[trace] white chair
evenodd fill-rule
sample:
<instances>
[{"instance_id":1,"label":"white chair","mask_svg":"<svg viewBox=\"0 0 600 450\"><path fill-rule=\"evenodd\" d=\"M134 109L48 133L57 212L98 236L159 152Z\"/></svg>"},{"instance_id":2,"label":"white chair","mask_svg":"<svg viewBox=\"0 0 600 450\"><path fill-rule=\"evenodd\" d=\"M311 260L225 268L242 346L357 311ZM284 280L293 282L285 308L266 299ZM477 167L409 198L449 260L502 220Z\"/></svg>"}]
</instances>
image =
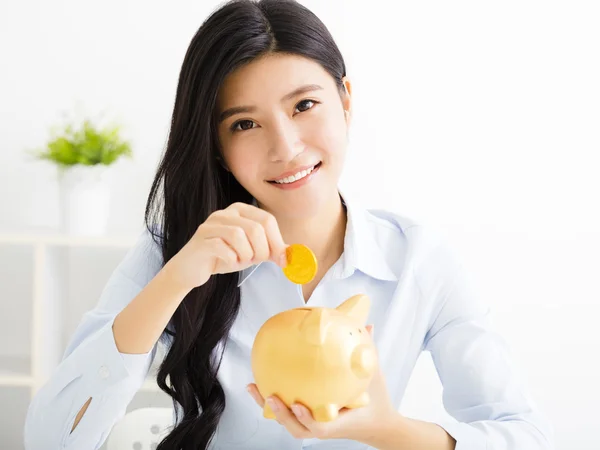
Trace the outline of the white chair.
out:
<instances>
[{"instance_id":1,"label":"white chair","mask_svg":"<svg viewBox=\"0 0 600 450\"><path fill-rule=\"evenodd\" d=\"M173 410L169 408L150 407L137 409L130 412L123 416L114 426L107 440L107 450L155 450L158 444L172 429L174 417Z\"/></svg>"}]
</instances>

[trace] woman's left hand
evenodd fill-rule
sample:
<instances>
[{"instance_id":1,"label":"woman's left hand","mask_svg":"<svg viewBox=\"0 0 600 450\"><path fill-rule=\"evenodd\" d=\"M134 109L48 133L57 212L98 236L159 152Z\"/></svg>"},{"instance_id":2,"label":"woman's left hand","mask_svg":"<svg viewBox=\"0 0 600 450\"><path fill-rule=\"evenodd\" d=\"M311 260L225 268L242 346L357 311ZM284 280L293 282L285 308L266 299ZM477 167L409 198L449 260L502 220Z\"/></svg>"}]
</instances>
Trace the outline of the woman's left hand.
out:
<instances>
[{"instance_id":1,"label":"woman's left hand","mask_svg":"<svg viewBox=\"0 0 600 450\"><path fill-rule=\"evenodd\" d=\"M313 417L309 409L299 404L292 405L290 410L278 397L272 396L268 400L278 422L285 427L293 437L304 439L310 438L329 439L347 439L359 441L368 440L386 420L398 415L391 403L380 368L378 366L368 390L369 396L369 405L353 409L342 409L336 419L328 422L317 422ZM265 401L259 392L257 386L253 383L248 386L248 391L259 406L263 409ZM367 326L368 331L372 334L372 326Z\"/></svg>"}]
</instances>

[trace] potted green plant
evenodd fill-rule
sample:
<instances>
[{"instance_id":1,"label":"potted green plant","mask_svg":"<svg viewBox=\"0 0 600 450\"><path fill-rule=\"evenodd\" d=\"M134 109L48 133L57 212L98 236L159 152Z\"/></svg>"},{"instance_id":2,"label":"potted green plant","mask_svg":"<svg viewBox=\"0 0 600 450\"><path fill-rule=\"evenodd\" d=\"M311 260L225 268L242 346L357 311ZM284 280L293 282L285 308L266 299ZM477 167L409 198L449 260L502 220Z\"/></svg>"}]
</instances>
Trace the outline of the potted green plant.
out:
<instances>
[{"instance_id":1,"label":"potted green plant","mask_svg":"<svg viewBox=\"0 0 600 450\"><path fill-rule=\"evenodd\" d=\"M123 139L118 125L101 127L95 124L89 119L85 119L78 127L70 123L52 129L51 137L42 150L34 151L34 156L41 160L49 161L58 167L61 228L66 233L81 235L104 235L108 221L110 198L110 167L122 157L132 158L132 151L130 143Z\"/></svg>"}]
</instances>

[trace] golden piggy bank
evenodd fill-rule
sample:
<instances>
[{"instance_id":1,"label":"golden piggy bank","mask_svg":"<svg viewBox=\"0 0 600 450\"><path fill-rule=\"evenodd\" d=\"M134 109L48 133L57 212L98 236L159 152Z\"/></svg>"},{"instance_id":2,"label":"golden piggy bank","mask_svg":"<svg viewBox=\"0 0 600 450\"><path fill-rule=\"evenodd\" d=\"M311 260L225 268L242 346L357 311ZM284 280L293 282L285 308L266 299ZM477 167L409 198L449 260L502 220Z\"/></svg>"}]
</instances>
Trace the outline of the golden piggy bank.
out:
<instances>
[{"instance_id":1,"label":"golden piggy bank","mask_svg":"<svg viewBox=\"0 0 600 450\"><path fill-rule=\"evenodd\" d=\"M377 366L377 355L375 347L365 325L370 307L370 299L364 295L357 295L348 299L336 308L312 307L302 307L288 310L275 315L267 320L258 331L252 348L251 359L254 380L261 395L265 398L275 394L289 407L294 403L304 404L311 411L315 420L323 422L335 419L342 408L356 408L366 405L369 400L367 390ZM266 404L262 416L272 419L276 416Z\"/></svg>"}]
</instances>

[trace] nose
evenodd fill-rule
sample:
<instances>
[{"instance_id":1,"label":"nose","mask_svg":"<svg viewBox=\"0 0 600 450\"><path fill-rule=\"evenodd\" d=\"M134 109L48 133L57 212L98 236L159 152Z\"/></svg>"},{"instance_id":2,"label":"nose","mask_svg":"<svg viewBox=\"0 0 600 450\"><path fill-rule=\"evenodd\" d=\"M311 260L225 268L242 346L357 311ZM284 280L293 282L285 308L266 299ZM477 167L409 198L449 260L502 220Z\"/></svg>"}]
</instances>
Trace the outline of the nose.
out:
<instances>
[{"instance_id":1,"label":"nose","mask_svg":"<svg viewBox=\"0 0 600 450\"><path fill-rule=\"evenodd\" d=\"M377 363L376 358L376 354L373 348L367 345L359 345L354 350L351 357L351 363L352 371L360 378L367 378L373 374Z\"/></svg>"},{"instance_id":2,"label":"nose","mask_svg":"<svg viewBox=\"0 0 600 450\"><path fill-rule=\"evenodd\" d=\"M270 143L269 155L272 162L287 162L293 160L297 155L303 151L303 147L298 130L294 123L290 119L284 118L278 121L272 129L272 133Z\"/></svg>"}]
</instances>

